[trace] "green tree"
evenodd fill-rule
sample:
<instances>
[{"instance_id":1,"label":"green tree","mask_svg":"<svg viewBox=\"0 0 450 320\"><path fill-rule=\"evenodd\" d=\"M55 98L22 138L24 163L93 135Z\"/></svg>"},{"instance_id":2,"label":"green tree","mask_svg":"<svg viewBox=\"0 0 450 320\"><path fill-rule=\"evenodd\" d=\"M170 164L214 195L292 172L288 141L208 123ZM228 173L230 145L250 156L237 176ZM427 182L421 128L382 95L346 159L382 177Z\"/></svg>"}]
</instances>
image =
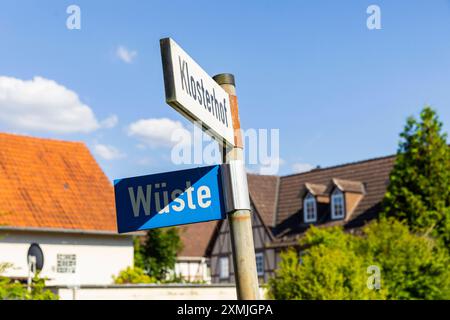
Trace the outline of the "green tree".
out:
<instances>
[{"instance_id":1,"label":"green tree","mask_svg":"<svg viewBox=\"0 0 450 320\"><path fill-rule=\"evenodd\" d=\"M363 235L359 239L357 250L360 255L365 255L368 264L379 266L381 273L382 286L387 290L387 299L450 299L450 256L441 243L429 236L411 233L405 223L392 218L386 219L382 218L369 224L363 228Z\"/></svg>"},{"instance_id":2,"label":"green tree","mask_svg":"<svg viewBox=\"0 0 450 320\"><path fill-rule=\"evenodd\" d=\"M143 246L141 241L141 237L136 236L136 237L133 238L134 256L134 267L136 268L144 269L145 267L144 262L145 258L144 253L144 246Z\"/></svg>"},{"instance_id":3,"label":"green tree","mask_svg":"<svg viewBox=\"0 0 450 320\"><path fill-rule=\"evenodd\" d=\"M269 280L269 297L276 299L450 299L450 260L448 252L439 242L428 236L411 233L405 223L390 218L372 222L364 227L359 235L347 234L339 227L319 229L313 227L307 231L300 244L307 247L302 255L300 264L296 251L290 250L282 254L280 264L273 278ZM370 266L376 266L380 271L381 289L369 289L367 285L371 275L367 273Z\"/></svg>"},{"instance_id":4,"label":"green tree","mask_svg":"<svg viewBox=\"0 0 450 320\"><path fill-rule=\"evenodd\" d=\"M401 138L394 167L390 175L390 182L383 203L386 215L393 216L406 221L413 231L429 234L439 237L449 246L450 242L450 149L447 144L447 135L442 132L442 125L435 111L427 106L422 111L420 115L420 121L410 116L404 130L401 134Z\"/></svg>"},{"instance_id":5,"label":"green tree","mask_svg":"<svg viewBox=\"0 0 450 320\"><path fill-rule=\"evenodd\" d=\"M345 234L342 229L332 228L321 230L313 227L308 230L300 244L306 247L300 264L296 252L291 250L283 254L281 263L273 278L269 280L269 296L278 299L357 299L376 298L399 299L450 299L450 218L450 149L447 143L447 135L442 132L442 124L434 110L425 106L420 115L420 121L410 117L402 133L395 164L390 176L390 183L383 202L384 213L380 219L363 227L359 235ZM369 266L379 267L381 279L381 289L368 291L364 286L369 277L365 272Z\"/></svg>"},{"instance_id":6,"label":"green tree","mask_svg":"<svg viewBox=\"0 0 450 320\"><path fill-rule=\"evenodd\" d=\"M341 228L337 227L322 229L311 227L300 242L301 247L308 247L301 256L301 264L297 252L292 249L281 254L281 262L274 277L270 279L268 284L269 288L268 294L269 298L278 299L306 299L311 300L340 299L371 299L384 298L386 290L369 290L367 286L367 264L364 256L358 255L355 247L358 243L353 236L344 232Z\"/></svg>"},{"instance_id":7,"label":"green tree","mask_svg":"<svg viewBox=\"0 0 450 320\"><path fill-rule=\"evenodd\" d=\"M176 262L177 254L182 249L182 244L177 228L164 228L162 229L152 229L147 232L147 236L144 245L138 247L138 261L149 276L153 277L160 281L166 280L167 276L174 268Z\"/></svg>"},{"instance_id":8,"label":"green tree","mask_svg":"<svg viewBox=\"0 0 450 320\"><path fill-rule=\"evenodd\" d=\"M269 299L286 300L294 300L301 299L302 295L301 278L301 274L298 253L292 248L290 248L280 254L281 260L275 273L275 277L270 278L268 282L268 287L269 289L267 293Z\"/></svg>"}]
</instances>

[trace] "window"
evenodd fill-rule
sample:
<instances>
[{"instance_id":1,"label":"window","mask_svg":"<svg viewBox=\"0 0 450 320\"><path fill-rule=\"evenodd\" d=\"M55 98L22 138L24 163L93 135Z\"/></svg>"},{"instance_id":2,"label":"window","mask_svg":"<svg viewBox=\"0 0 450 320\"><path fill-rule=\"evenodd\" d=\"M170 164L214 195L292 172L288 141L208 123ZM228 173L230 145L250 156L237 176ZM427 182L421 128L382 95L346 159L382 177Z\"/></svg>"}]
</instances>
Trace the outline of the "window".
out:
<instances>
[{"instance_id":1,"label":"window","mask_svg":"<svg viewBox=\"0 0 450 320\"><path fill-rule=\"evenodd\" d=\"M332 219L340 219L344 218L345 214L344 205L344 197L343 192L336 188L333 192L332 194L331 201L331 215Z\"/></svg>"},{"instance_id":2,"label":"window","mask_svg":"<svg viewBox=\"0 0 450 320\"><path fill-rule=\"evenodd\" d=\"M229 261L228 257L220 257L219 262L219 276L221 279L228 278L229 276Z\"/></svg>"},{"instance_id":3,"label":"window","mask_svg":"<svg viewBox=\"0 0 450 320\"><path fill-rule=\"evenodd\" d=\"M304 221L308 223L309 222L315 222L317 219L317 209L315 197L310 194L309 194L305 197L304 202L304 209L303 207L304 213Z\"/></svg>"},{"instance_id":4,"label":"window","mask_svg":"<svg viewBox=\"0 0 450 320\"><path fill-rule=\"evenodd\" d=\"M256 259L256 263L257 271L258 276L263 276L264 274L264 253L256 253L255 255Z\"/></svg>"},{"instance_id":5,"label":"window","mask_svg":"<svg viewBox=\"0 0 450 320\"><path fill-rule=\"evenodd\" d=\"M75 273L76 271L76 255L74 254L57 254L57 273Z\"/></svg>"}]
</instances>

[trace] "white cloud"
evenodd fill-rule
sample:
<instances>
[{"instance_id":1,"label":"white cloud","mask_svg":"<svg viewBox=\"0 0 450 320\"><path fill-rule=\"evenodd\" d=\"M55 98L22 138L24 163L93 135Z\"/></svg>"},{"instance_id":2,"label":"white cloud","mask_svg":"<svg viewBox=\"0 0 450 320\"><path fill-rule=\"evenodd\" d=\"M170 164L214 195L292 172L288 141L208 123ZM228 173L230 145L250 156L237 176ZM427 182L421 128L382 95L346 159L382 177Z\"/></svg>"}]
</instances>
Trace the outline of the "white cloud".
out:
<instances>
[{"instance_id":1,"label":"white cloud","mask_svg":"<svg viewBox=\"0 0 450 320\"><path fill-rule=\"evenodd\" d=\"M171 147L180 142L186 140L190 140L190 132L186 129L184 127L181 122L172 120L167 118L160 118L158 119L141 119L129 125L128 130L128 135L137 138L142 143L152 148L163 147Z\"/></svg>"},{"instance_id":2,"label":"white cloud","mask_svg":"<svg viewBox=\"0 0 450 320\"><path fill-rule=\"evenodd\" d=\"M11 126L16 130L23 130L40 131L62 133L74 133L78 132L87 133L98 129L100 126L93 112L89 106L81 102L77 94L73 91L54 81L40 77L35 77L31 80L25 80L17 79L12 77L0 76L0 121Z\"/></svg>"},{"instance_id":3,"label":"white cloud","mask_svg":"<svg viewBox=\"0 0 450 320\"><path fill-rule=\"evenodd\" d=\"M117 56L124 62L129 64L133 62L137 55L137 51L134 51L130 50L123 46L119 46L116 51Z\"/></svg>"},{"instance_id":4,"label":"white cloud","mask_svg":"<svg viewBox=\"0 0 450 320\"><path fill-rule=\"evenodd\" d=\"M106 128L112 128L116 126L118 122L118 116L116 115L112 115L101 121L101 127Z\"/></svg>"},{"instance_id":5,"label":"white cloud","mask_svg":"<svg viewBox=\"0 0 450 320\"><path fill-rule=\"evenodd\" d=\"M106 160L112 160L122 158L126 156L116 148L110 145L96 144L94 147L94 153L99 156Z\"/></svg>"},{"instance_id":6,"label":"white cloud","mask_svg":"<svg viewBox=\"0 0 450 320\"><path fill-rule=\"evenodd\" d=\"M313 169L314 167L313 165L306 163L294 163L292 166L292 170L296 173L300 173L309 171Z\"/></svg>"},{"instance_id":7,"label":"white cloud","mask_svg":"<svg viewBox=\"0 0 450 320\"><path fill-rule=\"evenodd\" d=\"M139 143L135 146L140 150L145 150L147 148L145 144Z\"/></svg>"}]
</instances>

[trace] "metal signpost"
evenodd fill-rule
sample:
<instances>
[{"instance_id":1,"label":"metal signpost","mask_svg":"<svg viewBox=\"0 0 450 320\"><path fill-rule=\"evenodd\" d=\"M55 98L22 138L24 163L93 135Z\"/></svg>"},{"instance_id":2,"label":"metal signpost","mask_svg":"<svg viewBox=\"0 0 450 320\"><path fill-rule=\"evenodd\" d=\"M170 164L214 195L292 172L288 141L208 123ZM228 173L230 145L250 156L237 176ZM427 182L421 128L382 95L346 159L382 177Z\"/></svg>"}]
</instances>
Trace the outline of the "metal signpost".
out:
<instances>
[{"instance_id":1,"label":"metal signpost","mask_svg":"<svg viewBox=\"0 0 450 320\"><path fill-rule=\"evenodd\" d=\"M163 66L166 102L188 119L201 127L218 141L222 149L224 164L178 171L114 180L114 185L118 231L120 233L215 220L228 218L230 228L237 293L238 300L259 300L259 291L251 219L250 203L245 168L243 161L243 148L234 78L232 74L221 74L212 78L177 44L171 38L165 38L160 41Z\"/></svg>"},{"instance_id":2,"label":"metal signpost","mask_svg":"<svg viewBox=\"0 0 450 320\"><path fill-rule=\"evenodd\" d=\"M233 124L235 132L235 147L230 147L224 144L222 153L223 157L223 162L227 164L227 168L232 172L230 182L233 185L226 189L230 191L231 195L226 195L227 203L232 200L233 204L233 209L228 211L228 218L230 229L233 258L238 299L243 300L259 300L259 290L252 228L250 204L245 204L249 197L247 181L247 177L243 162L243 146L235 85L235 80L233 74L220 74L214 76L214 80L223 87L230 96Z\"/></svg>"}]
</instances>

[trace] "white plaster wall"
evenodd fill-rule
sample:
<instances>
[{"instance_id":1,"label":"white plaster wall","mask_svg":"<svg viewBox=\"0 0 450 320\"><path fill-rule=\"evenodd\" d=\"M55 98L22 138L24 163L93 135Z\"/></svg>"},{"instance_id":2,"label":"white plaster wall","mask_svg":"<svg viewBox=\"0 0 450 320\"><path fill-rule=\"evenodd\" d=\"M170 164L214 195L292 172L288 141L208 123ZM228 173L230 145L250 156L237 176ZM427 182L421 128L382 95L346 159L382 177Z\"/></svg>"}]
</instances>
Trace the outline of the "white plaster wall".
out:
<instances>
[{"instance_id":1,"label":"white plaster wall","mask_svg":"<svg viewBox=\"0 0 450 320\"><path fill-rule=\"evenodd\" d=\"M49 278L47 285L79 285L112 284L112 275L117 275L120 270L133 265L133 245L131 236L99 235L43 232L0 231L0 262L8 262L13 264L13 268L8 270L4 275L14 277L28 277L27 253L31 243L38 243L44 253L44 267L40 276ZM56 273L57 254L76 254L76 273L72 274Z\"/></svg>"},{"instance_id":2,"label":"white plaster wall","mask_svg":"<svg viewBox=\"0 0 450 320\"><path fill-rule=\"evenodd\" d=\"M61 300L237 300L236 289L234 286L226 285L227 286L211 285L194 286L186 285L181 286L177 285L172 286L166 285L129 285L125 286L117 286L70 289L66 288L52 288L58 294ZM265 299L266 291L264 288L260 288L260 299Z\"/></svg>"},{"instance_id":3,"label":"white plaster wall","mask_svg":"<svg viewBox=\"0 0 450 320\"><path fill-rule=\"evenodd\" d=\"M209 284L211 280L210 273L206 260L206 258L199 257L197 260L191 259L185 259L181 258L177 259L175 266L175 273L182 276L185 280L192 281L204 281Z\"/></svg>"}]
</instances>

